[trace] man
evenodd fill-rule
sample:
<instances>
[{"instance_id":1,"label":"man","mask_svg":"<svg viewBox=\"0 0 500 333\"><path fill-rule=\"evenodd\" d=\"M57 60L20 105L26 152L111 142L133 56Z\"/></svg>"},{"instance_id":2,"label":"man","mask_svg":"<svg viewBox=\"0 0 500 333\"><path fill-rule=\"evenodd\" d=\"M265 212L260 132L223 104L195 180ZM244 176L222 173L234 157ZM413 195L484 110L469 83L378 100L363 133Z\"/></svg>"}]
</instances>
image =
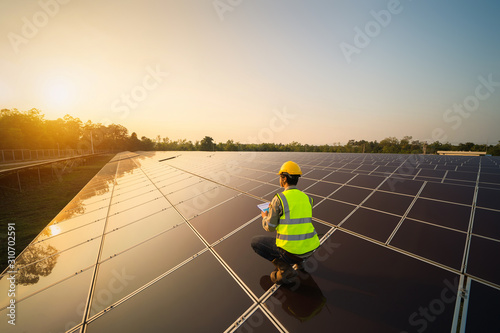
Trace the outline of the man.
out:
<instances>
[{"instance_id":1,"label":"man","mask_svg":"<svg viewBox=\"0 0 500 333\"><path fill-rule=\"evenodd\" d=\"M262 225L265 230L271 232L277 231L276 237L257 236L252 239L251 245L256 253L273 263L276 268L270 275L272 282L279 284L283 283L288 284L293 283L297 274L292 266L297 264L298 269L304 261L313 254L320 244L319 239L312 223L312 199L295 187L302 173L298 164L292 161L284 162L279 172L280 180L280 186L284 188L283 192L277 194L270 203L268 212L262 212Z\"/></svg>"}]
</instances>

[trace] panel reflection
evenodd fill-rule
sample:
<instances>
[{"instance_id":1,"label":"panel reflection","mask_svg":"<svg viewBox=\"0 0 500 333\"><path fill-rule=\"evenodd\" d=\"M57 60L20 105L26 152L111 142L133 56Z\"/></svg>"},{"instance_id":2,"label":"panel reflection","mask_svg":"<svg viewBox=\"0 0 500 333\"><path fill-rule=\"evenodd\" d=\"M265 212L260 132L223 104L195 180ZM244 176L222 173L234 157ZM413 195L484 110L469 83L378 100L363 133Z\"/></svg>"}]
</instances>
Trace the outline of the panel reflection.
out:
<instances>
[{"instance_id":1,"label":"panel reflection","mask_svg":"<svg viewBox=\"0 0 500 333\"><path fill-rule=\"evenodd\" d=\"M0 332L64 332L74 327L82 322L83 314L90 285L92 279L93 269L89 269L79 274L41 292L29 298L16 302L16 311L17 317L15 326L8 324L6 319L7 309L0 310Z\"/></svg>"},{"instance_id":2,"label":"panel reflection","mask_svg":"<svg viewBox=\"0 0 500 333\"><path fill-rule=\"evenodd\" d=\"M228 327L252 304L251 300L211 253L207 251L171 273L133 297L99 317L88 325L88 332L142 332L146 331L165 332L222 332Z\"/></svg>"}]
</instances>

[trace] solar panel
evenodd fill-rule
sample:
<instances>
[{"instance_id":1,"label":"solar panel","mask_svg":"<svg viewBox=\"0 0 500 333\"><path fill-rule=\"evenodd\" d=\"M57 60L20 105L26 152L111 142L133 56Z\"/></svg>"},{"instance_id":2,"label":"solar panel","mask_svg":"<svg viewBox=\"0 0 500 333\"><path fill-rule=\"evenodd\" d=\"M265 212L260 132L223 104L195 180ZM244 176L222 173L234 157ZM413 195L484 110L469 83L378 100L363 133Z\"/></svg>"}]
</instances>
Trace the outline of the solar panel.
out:
<instances>
[{"instance_id":1,"label":"solar panel","mask_svg":"<svg viewBox=\"0 0 500 333\"><path fill-rule=\"evenodd\" d=\"M440 200L470 205L472 204L474 193L474 187L462 186L429 182L425 187L420 195L422 197L430 198Z\"/></svg>"},{"instance_id":2,"label":"solar panel","mask_svg":"<svg viewBox=\"0 0 500 333\"><path fill-rule=\"evenodd\" d=\"M332 183L324 182L318 182L306 188L305 192L318 195L320 196L327 197L340 187L342 185Z\"/></svg>"},{"instance_id":3,"label":"solar panel","mask_svg":"<svg viewBox=\"0 0 500 333\"><path fill-rule=\"evenodd\" d=\"M463 180L461 181L475 182L477 178L477 173L472 172L454 171L449 171L446 175L446 179Z\"/></svg>"},{"instance_id":4,"label":"solar panel","mask_svg":"<svg viewBox=\"0 0 500 333\"><path fill-rule=\"evenodd\" d=\"M467 234L459 232L411 220L412 219L405 219L397 231L390 243L391 245L442 264L460 271L462 262ZM442 246L444 242L447 246Z\"/></svg>"},{"instance_id":5,"label":"solar panel","mask_svg":"<svg viewBox=\"0 0 500 333\"><path fill-rule=\"evenodd\" d=\"M272 192L279 190L279 188L280 187L267 184L262 184L257 187L249 191L249 193L259 197L263 197Z\"/></svg>"},{"instance_id":6,"label":"solar panel","mask_svg":"<svg viewBox=\"0 0 500 333\"><path fill-rule=\"evenodd\" d=\"M216 207L191 219L190 222L210 244L221 238L235 229L240 226L256 217L257 214L256 207L262 201L243 195L238 196L238 197L231 199Z\"/></svg>"},{"instance_id":7,"label":"solar panel","mask_svg":"<svg viewBox=\"0 0 500 333\"><path fill-rule=\"evenodd\" d=\"M500 253L500 242L493 240L472 235L470 243L470 247L466 271L471 275L496 284L496 285L500 285L500 266L486 260L484 259L490 257L494 254Z\"/></svg>"},{"instance_id":8,"label":"solar panel","mask_svg":"<svg viewBox=\"0 0 500 333\"><path fill-rule=\"evenodd\" d=\"M318 203L313 209L313 216L324 221L333 225L337 225L351 212L356 208L356 206L332 200L328 199L324 199L324 200Z\"/></svg>"},{"instance_id":9,"label":"solar panel","mask_svg":"<svg viewBox=\"0 0 500 333\"><path fill-rule=\"evenodd\" d=\"M91 316L103 310L134 291L206 248L202 242L192 231L186 223L177 227L167 230L146 241L140 243L121 252L117 252L108 256L102 255L95 287L95 296L91 309ZM149 258L151 254L160 259L146 263L144 258ZM129 238L122 241L126 242L132 240Z\"/></svg>"},{"instance_id":10,"label":"solar panel","mask_svg":"<svg viewBox=\"0 0 500 333\"><path fill-rule=\"evenodd\" d=\"M398 193L410 195L416 195L422 186L423 182L419 181L415 181L411 179L400 178L396 177L390 177L380 186L380 190Z\"/></svg>"},{"instance_id":11,"label":"solar panel","mask_svg":"<svg viewBox=\"0 0 500 333\"><path fill-rule=\"evenodd\" d=\"M458 278L457 274L444 270L340 231L335 231L324 251L317 257L311 273L300 278L302 282L298 288L281 287L265 304L289 332L305 332L329 330L333 328L341 332L394 332L416 330L411 326L410 317L421 307L428 304L439 295L446 286L442 281L453 281ZM431 325L434 329L441 332L450 331L453 314L453 306L447 306ZM412 281L411 285L402 281Z\"/></svg>"},{"instance_id":12,"label":"solar panel","mask_svg":"<svg viewBox=\"0 0 500 333\"><path fill-rule=\"evenodd\" d=\"M223 331L242 313L252 304L251 300L210 252L206 251L186 264L167 275L162 279L152 284L113 310L97 318L88 325L88 332L108 332L112 331L129 332L136 332L144 330L145 323L154 330L174 332L192 332L196 331L219 332ZM203 278L199 278L202 272Z\"/></svg>"},{"instance_id":13,"label":"solar panel","mask_svg":"<svg viewBox=\"0 0 500 333\"><path fill-rule=\"evenodd\" d=\"M349 185L356 186L373 189L379 186L385 179L386 178L378 176L362 175L358 174L357 176L351 179L348 183Z\"/></svg>"},{"instance_id":14,"label":"solar panel","mask_svg":"<svg viewBox=\"0 0 500 333\"><path fill-rule=\"evenodd\" d=\"M478 192L477 205L477 206L487 208L493 209L497 209L499 208L500 198L500 191L492 189L486 188L479 188Z\"/></svg>"},{"instance_id":15,"label":"solar panel","mask_svg":"<svg viewBox=\"0 0 500 333\"><path fill-rule=\"evenodd\" d=\"M460 205L419 198L415 202L408 215L408 217L419 220L463 231L467 231L469 224L471 209L469 206Z\"/></svg>"},{"instance_id":16,"label":"solar panel","mask_svg":"<svg viewBox=\"0 0 500 333\"><path fill-rule=\"evenodd\" d=\"M303 177L306 178L310 178L318 180L323 178L328 175L333 171L330 170L312 170L308 172L303 174Z\"/></svg>"},{"instance_id":17,"label":"solar panel","mask_svg":"<svg viewBox=\"0 0 500 333\"><path fill-rule=\"evenodd\" d=\"M371 190L345 185L337 190L337 191L330 196L330 198L350 203L357 204L361 203L371 192Z\"/></svg>"},{"instance_id":18,"label":"solar panel","mask_svg":"<svg viewBox=\"0 0 500 333\"><path fill-rule=\"evenodd\" d=\"M467 298L466 306L468 311L467 312L466 318L464 318L465 326L465 332L480 332L486 327L494 327L498 324L496 319L500 310L500 290L488 286L472 279L469 285L469 294Z\"/></svg>"},{"instance_id":19,"label":"solar panel","mask_svg":"<svg viewBox=\"0 0 500 333\"><path fill-rule=\"evenodd\" d=\"M476 208L474 218L473 228L472 232L475 234L500 240L500 211L488 210L486 209Z\"/></svg>"},{"instance_id":20,"label":"solar panel","mask_svg":"<svg viewBox=\"0 0 500 333\"><path fill-rule=\"evenodd\" d=\"M355 176L355 174L342 172L335 172L325 177L323 180L336 183L343 184L350 180L351 179Z\"/></svg>"},{"instance_id":21,"label":"solar panel","mask_svg":"<svg viewBox=\"0 0 500 333\"><path fill-rule=\"evenodd\" d=\"M410 332L426 329L430 331L450 331L461 327L465 332L495 330L500 288L500 268L485 259L500 251L500 158L492 157L302 153L141 152L119 154L99 172L17 258L16 306L20 314L29 315L30 320L18 319L16 328L26 331L79 331L83 332L165 330L248 332L308 332L316 330ZM255 235L274 235L263 230L257 204L270 200L279 191L277 171L286 160L298 161L304 173L298 184L314 201L313 222L323 244L306 263L306 273L299 272L299 285L276 287L268 278L273 265L255 254L249 244ZM7 318L9 299L5 291L0 296L0 316ZM8 273L4 272L0 279L0 291L9 289ZM420 310L427 309L436 317L430 322ZM0 321L0 331L11 329L5 321Z\"/></svg>"},{"instance_id":22,"label":"solar panel","mask_svg":"<svg viewBox=\"0 0 500 333\"><path fill-rule=\"evenodd\" d=\"M500 184L500 174L489 174L485 172L484 173L482 172L480 176L479 181L482 183L491 183Z\"/></svg>"},{"instance_id":23,"label":"solar panel","mask_svg":"<svg viewBox=\"0 0 500 333\"><path fill-rule=\"evenodd\" d=\"M385 192L377 191L370 196L363 204L363 206L383 211L389 213L400 215L404 214L411 203L414 199L413 197L409 196L394 194Z\"/></svg>"},{"instance_id":24,"label":"solar panel","mask_svg":"<svg viewBox=\"0 0 500 333\"><path fill-rule=\"evenodd\" d=\"M353 213L346 221L341 224L342 227L381 242L385 243L400 221L400 217L395 216L372 210L361 208Z\"/></svg>"}]
</instances>

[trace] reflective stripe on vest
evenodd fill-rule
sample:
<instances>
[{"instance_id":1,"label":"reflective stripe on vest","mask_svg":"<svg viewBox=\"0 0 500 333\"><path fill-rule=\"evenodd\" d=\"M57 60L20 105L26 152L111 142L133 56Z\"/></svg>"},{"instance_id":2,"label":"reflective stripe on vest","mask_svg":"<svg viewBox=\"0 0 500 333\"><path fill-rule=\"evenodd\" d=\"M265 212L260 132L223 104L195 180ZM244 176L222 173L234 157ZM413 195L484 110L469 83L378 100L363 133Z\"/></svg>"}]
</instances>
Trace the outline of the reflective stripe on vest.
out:
<instances>
[{"instance_id":1,"label":"reflective stripe on vest","mask_svg":"<svg viewBox=\"0 0 500 333\"><path fill-rule=\"evenodd\" d=\"M303 254L311 251L315 249L319 246L319 239L312 223L312 199L298 189L291 189L277 194L281 202L283 209L283 213L276 229L277 233L276 240L276 245L293 254Z\"/></svg>"}]
</instances>

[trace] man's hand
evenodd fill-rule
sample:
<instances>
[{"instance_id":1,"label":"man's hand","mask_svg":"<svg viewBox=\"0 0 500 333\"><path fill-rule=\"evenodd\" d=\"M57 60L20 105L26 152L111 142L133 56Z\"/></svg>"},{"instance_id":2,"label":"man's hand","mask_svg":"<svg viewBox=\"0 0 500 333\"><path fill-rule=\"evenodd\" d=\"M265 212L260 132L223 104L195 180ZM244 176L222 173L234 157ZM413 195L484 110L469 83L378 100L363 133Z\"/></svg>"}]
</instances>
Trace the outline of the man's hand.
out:
<instances>
[{"instance_id":1,"label":"man's hand","mask_svg":"<svg viewBox=\"0 0 500 333\"><path fill-rule=\"evenodd\" d=\"M262 218L267 217L269 214L269 210L271 207L271 203L269 203L268 208L268 210L266 211L261 211L261 214Z\"/></svg>"}]
</instances>

